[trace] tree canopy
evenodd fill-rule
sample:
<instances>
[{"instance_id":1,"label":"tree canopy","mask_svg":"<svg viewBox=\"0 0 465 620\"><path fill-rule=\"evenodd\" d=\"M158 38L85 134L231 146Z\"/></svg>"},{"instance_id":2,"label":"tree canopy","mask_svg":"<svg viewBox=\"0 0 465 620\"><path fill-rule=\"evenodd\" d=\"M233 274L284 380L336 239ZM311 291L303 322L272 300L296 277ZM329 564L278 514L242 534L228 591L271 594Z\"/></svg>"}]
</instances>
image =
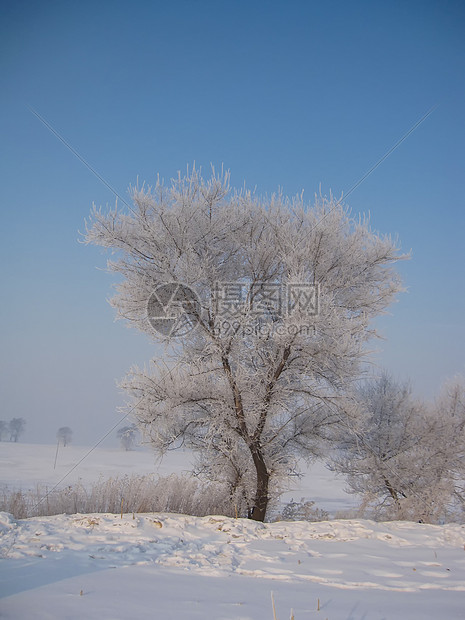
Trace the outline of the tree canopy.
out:
<instances>
[{"instance_id":1,"label":"tree canopy","mask_svg":"<svg viewBox=\"0 0 465 620\"><path fill-rule=\"evenodd\" d=\"M393 265L402 257L393 239L371 230L368 219L353 217L347 207L332 197L318 197L311 206L300 196L290 199L279 193L263 199L247 190L235 191L229 187L229 173L214 174L206 181L196 169L184 176L179 175L168 187L158 181L154 187L133 187L130 211L94 209L86 232L86 241L118 252L108 268L122 276L112 303L119 315L154 340L165 344L164 360L152 360L149 368L133 368L123 384L132 397L131 412L157 451L185 444L198 454L197 470L212 479L228 480L232 500L254 519L264 520L269 502L294 467L297 454L318 455L323 441L331 440L339 429L355 423L358 413L347 391L367 354L366 343L375 333L370 322L390 305L403 287Z\"/></svg>"}]
</instances>

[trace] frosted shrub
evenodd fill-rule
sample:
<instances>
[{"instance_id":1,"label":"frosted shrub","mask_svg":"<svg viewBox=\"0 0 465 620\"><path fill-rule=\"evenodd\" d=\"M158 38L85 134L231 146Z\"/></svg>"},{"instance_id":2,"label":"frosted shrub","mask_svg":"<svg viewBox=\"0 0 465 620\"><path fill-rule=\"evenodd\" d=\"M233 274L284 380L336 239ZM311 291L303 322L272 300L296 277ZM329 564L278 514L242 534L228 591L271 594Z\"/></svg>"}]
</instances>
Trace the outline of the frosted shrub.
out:
<instances>
[{"instance_id":1,"label":"frosted shrub","mask_svg":"<svg viewBox=\"0 0 465 620\"><path fill-rule=\"evenodd\" d=\"M296 502L293 500L286 504L278 518L278 520L289 521L324 521L329 519L329 514L324 510L316 507L314 501L305 501L303 497L300 502Z\"/></svg>"},{"instance_id":2,"label":"frosted shrub","mask_svg":"<svg viewBox=\"0 0 465 620\"><path fill-rule=\"evenodd\" d=\"M360 514L369 518L420 521L427 523L437 523L460 519L464 467L465 423L465 389L463 379L457 378L445 385L437 402L432 405L425 404L413 397L410 386L396 381L384 372L380 377L369 380L358 389L357 397L364 414L361 433L346 435L340 443L340 449L333 459L332 469L346 474L349 491L360 495L362 499Z\"/></svg>"},{"instance_id":3,"label":"frosted shrub","mask_svg":"<svg viewBox=\"0 0 465 620\"><path fill-rule=\"evenodd\" d=\"M0 511L7 512L13 514L15 518L21 519L30 516L28 513L27 498L21 491L10 491L7 487L3 487L0 499Z\"/></svg>"}]
</instances>

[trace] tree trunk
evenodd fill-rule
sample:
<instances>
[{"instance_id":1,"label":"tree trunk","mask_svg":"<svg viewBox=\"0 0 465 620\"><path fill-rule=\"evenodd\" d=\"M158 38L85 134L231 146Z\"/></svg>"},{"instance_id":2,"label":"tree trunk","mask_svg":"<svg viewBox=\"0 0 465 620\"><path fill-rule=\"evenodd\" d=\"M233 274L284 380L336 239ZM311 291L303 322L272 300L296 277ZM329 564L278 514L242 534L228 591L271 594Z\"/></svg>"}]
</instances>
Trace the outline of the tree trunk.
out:
<instances>
[{"instance_id":1,"label":"tree trunk","mask_svg":"<svg viewBox=\"0 0 465 620\"><path fill-rule=\"evenodd\" d=\"M389 480L386 478L384 482L385 482L386 487L395 503L398 513L400 513L401 507L400 501L397 492L391 484Z\"/></svg>"},{"instance_id":2,"label":"tree trunk","mask_svg":"<svg viewBox=\"0 0 465 620\"><path fill-rule=\"evenodd\" d=\"M266 512L269 500L268 492L270 475L268 471L261 451L257 448L251 448L251 452L256 471L257 480L256 485L255 504L249 518L254 520L263 522L265 520Z\"/></svg>"}]
</instances>

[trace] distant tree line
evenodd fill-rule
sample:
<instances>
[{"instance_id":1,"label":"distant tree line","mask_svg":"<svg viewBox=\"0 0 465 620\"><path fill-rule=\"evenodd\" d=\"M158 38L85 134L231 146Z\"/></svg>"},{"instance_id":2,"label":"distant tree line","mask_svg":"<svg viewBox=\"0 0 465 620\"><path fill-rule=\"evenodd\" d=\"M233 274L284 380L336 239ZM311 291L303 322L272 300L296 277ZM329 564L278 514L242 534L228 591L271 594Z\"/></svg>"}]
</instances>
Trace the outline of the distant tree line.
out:
<instances>
[{"instance_id":1,"label":"distant tree line","mask_svg":"<svg viewBox=\"0 0 465 620\"><path fill-rule=\"evenodd\" d=\"M13 418L8 422L0 420L0 441L5 441L18 442L19 438L23 433L25 429L26 421L22 418Z\"/></svg>"}]
</instances>

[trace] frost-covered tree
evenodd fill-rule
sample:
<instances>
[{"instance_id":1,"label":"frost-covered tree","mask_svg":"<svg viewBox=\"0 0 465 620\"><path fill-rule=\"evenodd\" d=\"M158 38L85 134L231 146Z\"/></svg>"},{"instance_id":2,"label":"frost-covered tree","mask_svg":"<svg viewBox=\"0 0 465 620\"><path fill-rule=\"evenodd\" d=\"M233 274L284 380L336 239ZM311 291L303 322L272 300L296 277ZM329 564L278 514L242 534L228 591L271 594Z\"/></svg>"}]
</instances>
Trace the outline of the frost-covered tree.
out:
<instances>
[{"instance_id":1,"label":"frost-covered tree","mask_svg":"<svg viewBox=\"0 0 465 620\"><path fill-rule=\"evenodd\" d=\"M133 449L134 447L138 432L136 425L132 424L131 425L123 427L117 430L117 435L120 440L121 446L127 451Z\"/></svg>"},{"instance_id":2,"label":"frost-covered tree","mask_svg":"<svg viewBox=\"0 0 465 620\"><path fill-rule=\"evenodd\" d=\"M340 445L340 451L334 461L335 469L346 474L350 490L360 494L363 499L362 505L375 510L375 514L384 518L411 519L433 522L443 518L451 498L452 488L444 453L446 448L442 432L444 426L431 409L413 397L408 383L400 383L384 372L380 377L368 380L359 388L357 396L364 418L360 433L347 434Z\"/></svg>"},{"instance_id":3,"label":"frost-covered tree","mask_svg":"<svg viewBox=\"0 0 465 620\"><path fill-rule=\"evenodd\" d=\"M168 188L158 181L155 187L132 188L133 207L126 213L116 207L107 212L95 208L87 228L86 241L120 254L108 267L123 277L112 303L119 316L167 347L162 361L153 360L149 368L133 368L123 385L132 397L130 405L139 426L144 429L154 448L161 452L184 443L199 454L199 470L212 479L228 480L233 502L247 505L251 518L264 521L269 501L293 467L296 454L316 455L321 439L331 439L335 430L357 414L344 392L356 375L366 354L365 342L374 334L370 321L385 310L402 288L393 265L400 257L394 241L371 230L367 220L352 217L348 209L332 198L318 198L311 208L301 196L289 199L279 194L262 199L247 191L231 191L228 174L215 174L207 181L195 170L183 177L179 175ZM161 310L168 308L170 292L159 288L171 282L178 298L161 320ZM170 337L182 314L184 322L176 340ZM158 332L147 314L158 308ZM191 287L197 299L182 296L189 290L178 285ZM157 290L162 290L151 310L149 301Z\"/></svg>"},{"instance_id":4,"label":"frost-covered tree","mask_svg":"<svg viewBox=\"0 0 465 620\"><path fill-rule=\"evenodd\" d=\"M72 440L73 432L71 428L67 426L63 427L60 427L57 432L57 437L58 441L62 443L64 447L65 447L70 444Z\"/></svg>"},{"instance_id":5,"label":"frost-covered tree","mask_svg":"<svg viewBox=\"0 0 465 620\"><path fill-rule=\"evenodd\" d=\"M20 435L24 432L25 426L25 420L22 418L13 418L8 425L8 429L10 437L10 441L18 442Z\"/></svg>"},{"instance_id":6,"label":"frost-covered tree","mask_svg":"<svg viewBox=\"0 0 465 620\"><path fill-rule=\"evenodd\" d=\"M0 420L0 440L1 442L6 435L7 435L8 431L8 424L6 421Z\"/></svg>"},{"instance_id":7,"label":"frost-covered tree","mask_svg":"<svg viewBox=\"0 0 465 620\"><path fill-rule=\"evenodd\" d=\"M465 377L459 375L445 382L433 409L433 414L437 422L437 431L434 443L444 470L444 476L452 481L453 489L453 504L460 510L462 518L465 513Z\"/></svg>"}]
</instances>

